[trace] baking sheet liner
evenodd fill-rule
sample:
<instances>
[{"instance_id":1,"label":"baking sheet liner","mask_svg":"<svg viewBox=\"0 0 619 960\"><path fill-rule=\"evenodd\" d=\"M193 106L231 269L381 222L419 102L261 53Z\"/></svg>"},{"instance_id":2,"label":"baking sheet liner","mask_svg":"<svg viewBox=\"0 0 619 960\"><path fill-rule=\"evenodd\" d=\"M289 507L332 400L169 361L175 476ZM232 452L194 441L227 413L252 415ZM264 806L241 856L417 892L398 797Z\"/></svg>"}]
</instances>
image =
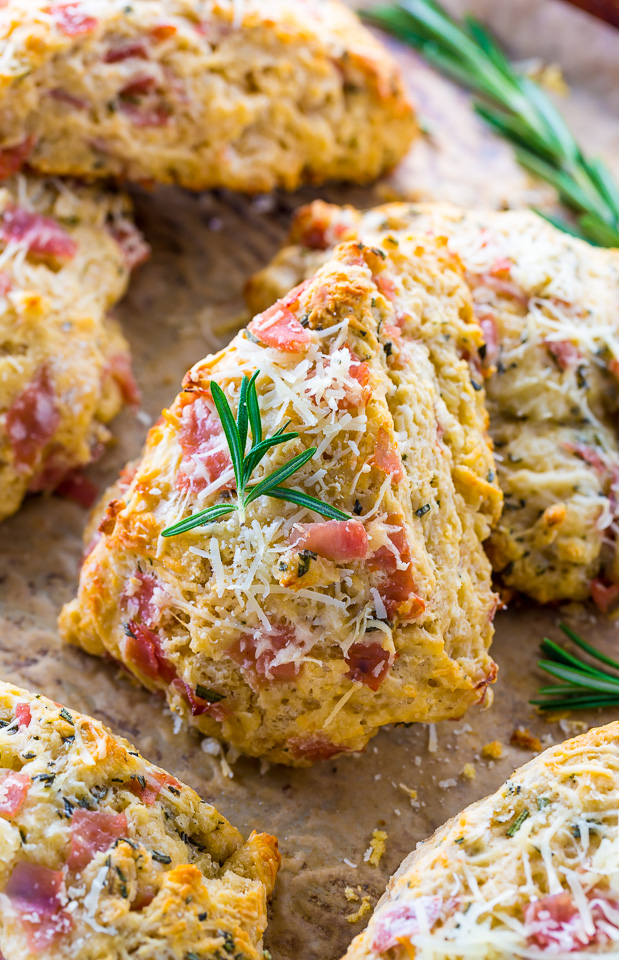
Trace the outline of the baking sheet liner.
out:
<instances>
[{"instance_id":1,"label":"baking sheet liner","mask_svg":"<svg viewBox=\"0 0 619 960\"><path fill-rule=\"evenodd\" d=\"M497 788L514 768L534 754L508 744L515 726L524 725L548 744L615 717L612 710L547 723L527 703L544 678L534 665L542 635L559 636L557 621L566 616L591 641L619 654L619 625L580 607L541 609L521 603L498 615L494 654L500 668L493 707L473 710L458 722L385 729L362 753L297 771L244 760L229 765L215 745L184 729L176 732L159 699L135 687L108 664L60 644L54 623L61 604L74 595L86 513L78 506L56 498L34 498L0 529L0 675L96 716L137 744L144 755L186 781L244 831L267 830L278 835L283 856L266 943L276 960L331 960L340 956L370 915L348 922L365 900L373 907L393 870L416 843L464 806ZM293 209L316 196L366 206L393 198L444 199L474 206L553 205L549 190L528 180L512 159L511 149L485 131L471 111L468 97L426 67L415 54L389 41L405 70L428 131L395 174L370 189L332 187L247 200L224 192L193 196L174 189L134 193L137 218L154 250L151 260L137 272L128 295L117 311L132 345L144 405L137 416L127 411L114 423L115 444L89 475L103 489L122 465L139 452L148 425L175 396L185 369L206 353L226 344L242 316L242 286L249 275L267 262L284 240ZM481 1L465 4L484 17L515 57L560 60L571 89L561 106L582 144L619 165L619 34L557 0L523 0L502 4ZM363 859L375 828L388 833L384 855L376 867ZM481 747L496 739L504 745L501 759L482 758ZM464 763L474 764L475 779L462 777ZM450 7L461 12L465 5L452 1Z\"/></svg>"}]
</instances>

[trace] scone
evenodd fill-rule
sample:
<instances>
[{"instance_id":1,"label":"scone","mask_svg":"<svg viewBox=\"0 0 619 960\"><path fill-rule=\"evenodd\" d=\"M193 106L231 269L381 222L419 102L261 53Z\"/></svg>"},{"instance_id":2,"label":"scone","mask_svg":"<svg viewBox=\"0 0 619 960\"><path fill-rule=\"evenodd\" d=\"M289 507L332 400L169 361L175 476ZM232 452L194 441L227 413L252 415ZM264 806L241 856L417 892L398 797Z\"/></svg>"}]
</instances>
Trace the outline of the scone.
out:
<instances>
[{"instance_id":1,"label":"scone","mask_svg":"<svg viewBox=\"0 0 619 960\"><path fill-rule=\"evenodd\" d=\"M215 808L169 774L143 759L127 741L113 735L98 721L12 685L0 681L0 952L4 960L86 960L143 958L150 960L212 960L225 956L262 960L261 939L266 926L266 901L272 890L280 860L274 836L253 833L247 842Z\"/></svg>"},{"instance_id":2,"label":"scone","mask_svg":"<svg viewBox=\"0 0 619 960\"><path fill-rule=\"evenodd\" d=\"M139 394L132 376L128 345L115 322L105 314L125 292L131 268L149 252L133 222L125 198L74 185L18 175L0 185L0 439L0 520L17 511L27 491L53 490L62 482L68 492L84 497L74 472L100 454L110 434L106 426L125 403L136 403Z\"/></svg>"},{"instance_id":3,"label":"scone","mask_svg":"<svg viewBox=\"0 0 619 960\"><path fill-rule=\"evenodd\" d=\"M6 0L0 11L0 170L15 170L25 161L38 172L92 178L107 177L178 184L196 190L221 186L252 193L282 186L292 190L300 181L335 179L367 182L395 164L405 154L417 127L396 63L350 11L336 0L137 0L75 0L71 3L45 0Z\"/></svg>"},{"instance_id":4,"label":"scone","mask_svg":"<svg viewBox=\"0 0 619 960\"><path fill-rule=\"evenodd\" d=\"M197 363L185 378L184 389L149 434L142 459L105 498L81 573L78 598L64 609L60 623L64 638L92 653L115 658L151 689L165 691L171 708L189 718L202 732L222 737L246 753L297 766L363 747L382 724L458 717L482 698L497 669L487 653L496 601L482 544L500 511L501 498L486 430L483 385L470 374L482 337L460 269L442 243L402 240L372 249L358 243L342 244L318 273L251 321L226 349ZM342 512L344 520L328 519L302 505L258 495L246 509L189 532L163 538L162 531L215 503L224 511L237 501L229 449L210 389L216 382L236 413L243 375L256 375L256 402L265 439L284 429L292 438L269 449L251 476L250 486L309 450L310 458L284 485Z\"/></svg>"},{"instance_id":5,"label":"scone","mask_svg":"<svg viewBox=\"0 0 619 960\"><path fill-rule=\"evenodd\" d=\"M357 237L371 244L412 232L447 237L449 250L462 262L473 293L474 307L485 334L483 365L500 484L505 496L504 514L489 540L489 553L505 584L542 602L592 597L603 610L619 599L619 393L619 253L593 247L556 229L530 211L478 212L442 205L392 204L362 213L317 202L299 211L288 248L248 285L249 306L256 311L316 269L336 242Z\"/></svg>"},{"instance_id":6,"label":"scone","mask_svg":"<svg viewBox=\"0 0 619 960\"><path fill-rule=\"evenodd\" d=\"M365 931L353 940L345 960L422 960L497 960L617 956L619 951L619 876L617 870L619 783L619 722L614 722L549 749L518 770L495 794L476 803L448 822L404 860L388 886Z\"/></svg>"}]
</instances>

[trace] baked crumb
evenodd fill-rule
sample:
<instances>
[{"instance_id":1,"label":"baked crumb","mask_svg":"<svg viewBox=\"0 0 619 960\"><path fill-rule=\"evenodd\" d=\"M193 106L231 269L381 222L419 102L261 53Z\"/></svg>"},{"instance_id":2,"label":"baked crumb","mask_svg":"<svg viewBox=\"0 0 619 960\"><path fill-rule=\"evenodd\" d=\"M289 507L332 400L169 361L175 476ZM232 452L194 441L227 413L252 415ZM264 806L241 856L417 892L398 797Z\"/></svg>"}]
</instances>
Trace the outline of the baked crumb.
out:
<instances>
[{"instance_id":1,"label":"baked crumb","mask_svg":"<svg viewBox=\"0 0 619 960\"><path fill-rule=\"evenodd\" d=\"M350 902L359 900L359 897L351 886L347 886L344 891L346 899Z\"/></svg>"},{"instance_id":2,"label":"baked crumb","mask_svg":"<svg viewBox=\"0 0 619 960\"><path fill-rule=\"evenodd\" d=\"M476 776L476 769L473 763L464 763L464 765L461 772L461 776L470 781L474 780Z\"/></svg>"},{"instance_id":3,"label":"baked crumb","mask_svg":"<svg viewBox=\"0 0 619 960\"><path fill-rule=\"evenodd\" d=\"M357 922L365 916L371 910L370 895L364 896L360 905L356 912L346 916L347 921L352 924Z\"/></svg>"},{"instance_id":4,"label":"baked crumb","mask_svg":"<svg viewBox=\"0 0 619 960\"><path fill-rule=\"evenodd\" d=\"M369 846L364 855L364 861L369 863L374 866L378 866L385 850L386 841L388 837L388 833L382 830L375 829L372 834Z\"/></svg>"},{"instance_id":5,"label":"baked crumb","mask_svg":"<svg viewBox=\"0 0 619 960\"><path fill-rule=\"evenodd\" d=\"M501 742L497 740L488 743L482 747L481 754L483 758L492 760L501 758L503 755L503 746Z\"/></svg>"},{"instance_id":6,"label":"baked crumb","mask_svg":"<svg viewBox=\"0 0 619 960\"><path fill-rule=\"evenodd\" d=\"M510 740L511 745L536 752L541 752L542 748L541 742L538 736L531 734L528 728L520 727L516 727L512 733Z\"/></svg>"}]
</instances>

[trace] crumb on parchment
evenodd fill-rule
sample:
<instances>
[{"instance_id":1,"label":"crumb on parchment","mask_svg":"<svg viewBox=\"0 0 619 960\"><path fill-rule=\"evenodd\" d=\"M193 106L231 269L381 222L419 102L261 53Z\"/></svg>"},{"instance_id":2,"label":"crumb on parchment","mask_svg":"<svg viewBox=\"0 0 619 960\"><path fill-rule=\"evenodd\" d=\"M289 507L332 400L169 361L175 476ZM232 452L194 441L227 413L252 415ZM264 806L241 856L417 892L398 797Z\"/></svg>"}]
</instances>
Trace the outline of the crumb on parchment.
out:
<instances>
[{"instance_id":1,"label":"crumb on parchment","mask_svg":"<svg viewBox=\"0 0 619 960\"><path fill-rule=\"evenodd\" d=\"M367 913L371 911L370 895L365 895L358 909L353 913L346 916L346 920L350 923L355 923L364 917Z\"/></svg>"},{"instance_id":2,"label":"crumb on parchment","mask_svg":"<svg viewBox=\"0 0 619 960\"><path fill-rule=\"evenodd\" d=\"M476 776L476 769L473 763L468 762L464 764L461 773L462 777L468 780L474 780Z\"/></svg>"},{"instance_id":3,"label":"crumb on parchment","mask_svg":"<svg viewBox=\"0 0 619 960\"><path fill-rule=\"evenodd\" d=\"M531 733L528 728L520 726L515 728L511 735L510 742L511 745L536 752L541 752L542 746L539 737Z\"/></svg>"},{"instance_id":4,"label":"crumb on parchment","mask_svg":"<svg viewBox=\"0 0 619 960\"><path fill-rule=\"evenodd\" d=\"M503 754L503 746L501 742L497 740L495 740L488 743L482 747L481 754L483 758L492 760L501 758Z\"/></svg>"},{"instance_id":5,"label":"crumb on parchment","mask_svg":"<svg viewBox=\"0 0 619 960\"><path fill-rule=\"evenodd\" d=\"M372 834L369 846L364 855L364 861L369 863L374 866L378 865L384 853L388 833L382 830L375 829Z\"/></svg>"}]
</instances>

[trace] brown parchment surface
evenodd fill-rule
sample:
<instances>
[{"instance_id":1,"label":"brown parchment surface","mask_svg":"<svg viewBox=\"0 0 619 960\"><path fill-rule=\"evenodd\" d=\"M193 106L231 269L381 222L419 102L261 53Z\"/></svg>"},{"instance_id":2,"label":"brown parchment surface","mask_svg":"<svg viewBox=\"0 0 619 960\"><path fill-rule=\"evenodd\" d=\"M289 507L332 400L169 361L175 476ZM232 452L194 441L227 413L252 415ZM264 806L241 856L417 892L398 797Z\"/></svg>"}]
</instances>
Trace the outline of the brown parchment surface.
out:
<instances>
[{"instance_id":1,"label":"brown parchment surface","mask_svg":"<svg viewBox=\"0 0 619 960\"><path fill-rule=\"evenodd\" d=\"M619 626L583 608L543 609L521 604L498 616L494 654L500 668L492 709L471 711L461 722L436 725L437 750L430 753L427 726L385 729L363 753L297 771L241 760L233 765L233 777L227 777L219 759L204 752L197 737L184 730L174 735L170 717L161 714L161 701L132 686L109 665L59 643L54 623L61 604L74 595L85 515L80 507L58 499L34 498L0 529L0 675L96 716L136 743L144 754L196 788L247 834L253 828L278 835L283 856L266 943L276 960L331 960L340 956L368 918L350 924L345 917L360 905L345 898L346 886L375 903L402 857L458 809L497 788L532 753L508 745L513 728L522 723L550 743L576 732L573 721L548 723L527 705L543 678L535 665L538 641L545 633L558 638L557 622L566 615L589 639L619 653ZM90 475L101 488L114 478L119 468L138 453L149 422L174 398L186 368L207 352L226 343L241 314L243 281L271 257L283 240L293 209L315 196L367 206L396 196L450 200L484 207L553 202L547 189L531 183L513 162L510 149L486 132L471 112L468 97L425 67L415 54L389 41L402 64L428 131L396 173L371 189L339 188L247 200L231 194L190 195L179 191L135 192L137 218L154 250L151 260L137 272L128 295L117 311L131 342L144 401L141 414L124 413L114 424L116 442ZM592 152L601 151L619 174L619 33L557 0L480 0L466 4L453 1L452 10L472 9L484 17L517 59L560 60L571 91L561 105L581 142ZM387 831L386 852L377 868L364 862L364 853L375 828ZM480 759L481 746L498 738L505 745L502 759ZM614 719L612 711L581 717L590 725ZM475 780L460 776L466 762L475 764ZM419 793L415 803L401 785Z\"/></svg>"}]
</instances>

